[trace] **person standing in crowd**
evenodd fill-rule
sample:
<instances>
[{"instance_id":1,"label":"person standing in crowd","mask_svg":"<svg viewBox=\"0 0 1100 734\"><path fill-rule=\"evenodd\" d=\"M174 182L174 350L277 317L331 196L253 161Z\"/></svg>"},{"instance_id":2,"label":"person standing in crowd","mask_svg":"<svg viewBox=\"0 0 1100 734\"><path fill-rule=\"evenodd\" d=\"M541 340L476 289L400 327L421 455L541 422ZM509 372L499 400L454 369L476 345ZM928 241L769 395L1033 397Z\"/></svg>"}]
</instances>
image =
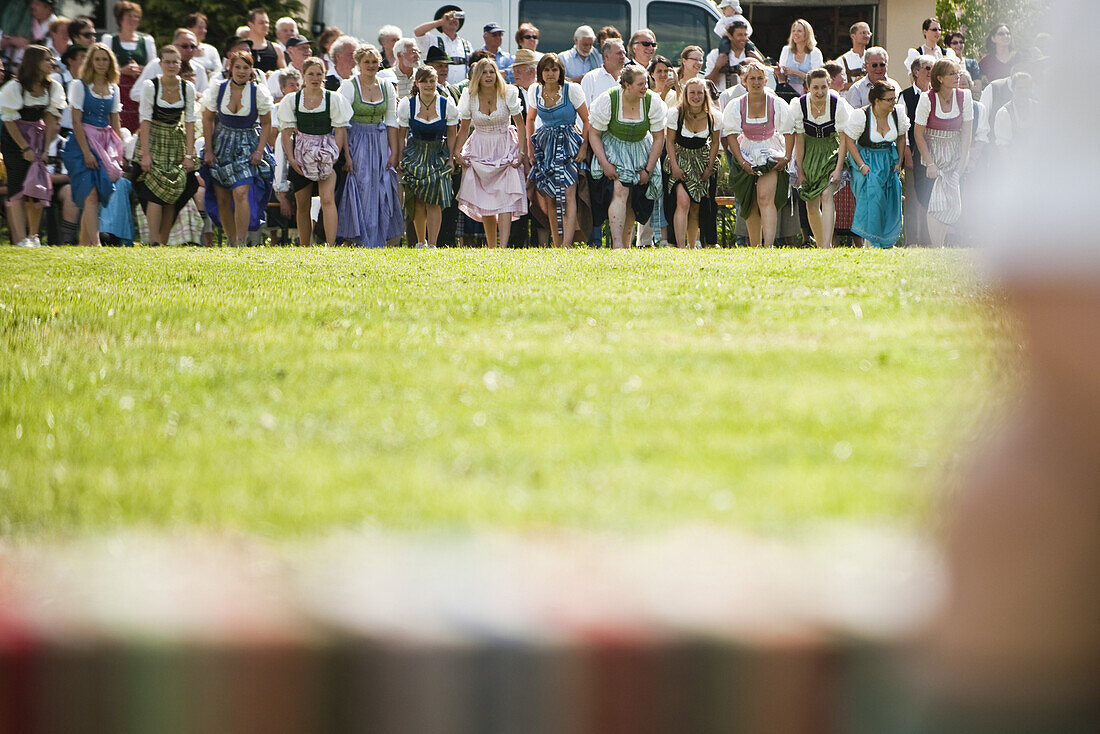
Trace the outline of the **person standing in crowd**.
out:
<instances>
[{"instance_id":1,"label":"person standing in crowd","mask_svg":"<svg viewBox=\"0 0 1100 734\"><path fill-rule=\"evenodd\" d=\"M352 78L356 68L354 53L359 44L354 37L343 35L336 39L331 45L328 52L332 63L329 68L325 80L325 88L330 91L338 91L344 82Z\"/></svg>"},{"instance_id":2,"label":"person standing in crowd","mask_svg":"<svg viewBox=\"0 0 1100 734\"><path fill-rule=\"evenodd\" d=\"M198 47L197 39L193 32L185 28L179 28L174 33L172 45L180 59L180 67L177 73L183 79L192 83L196 92L200 95L204 93L208 85L208 81L205 68L193 58ZM146 64L130 93L131 99L140 102L144 96L145 83L163 73L162 65L158 57Z\"/></svg>"},{"instance_id":3,"label":"person standing in crowd","mask_svg":"<svg viewBox=\"0 0 1100 734\"><path fill-rule=\"evenodd\" d=\"M825 64L821 51L817 47L816 38L812 27L807 20L799 19L792 23L787 45L783 47L780 56L778 77L781 82L786 80L799 96L804 95L806 78L810 71L820 68Z\"/></svg>"},{"instance_id":4,"label":"person standing in crowd","mask_svg":"<svg viewBox=\"0 0 1100 734\"><path fill-rule=\"evenodd\" d=\"M524 111L524 119L528 118L526 112L528 105L529 91L537 80L537 64L543 55L527 49L519 49L515 55L512 67L515 80L515 86L519 89L521 105ZM577 85L578 90L583 94Z\"/></svg>"},{"instance_id":5,"label":"person standing in crowd","mask_svg":"<svg viewBox=\"0 0 1100 734\"><path fill-rule=\"evenodd\" d=\"M145 81L141 89L139 155L141 173L134 187L139 199L144 203L152 246L167 244L170 231L180 211L197 191L199 183L194 174L196 168L194 154L196 111L196 90L193 84L179 76L181 58L176 45L161 47L159 57L162 74Z\"/></svg>"},{"instance_id":6,"label":"person standing in crowd","mask_svg":"<svg viewBox=\"0 0 1100 734\"><path fill-rule=\"evenodd\" d=\"M330 47L335 40L345 34L340 28L333 26L328 26L315 38L319 56L325 64L326 74L331 65L331 60L329 56L329 51Z\"/></svg>"},{"instance_id":7,"label":"person standing in crowd","mask_svg":"<svg viewBox=\"0 0 1100 734\"><path fill-rule=\"evenodd\" d=\"M998 109L994 119L994 140L1000 151L1014 146L1014 142L1022 138L1022 134L1030 131L1035 102L1033 95L1034 84L1032 76L1026 72L1020 71L1013 74L1010 78L1013 89L1013 98Z\"/></svg>"},{"instance_id":8,"label":"person standing in crowd","mask_svg":"<svg viewBox=\"0 0 1100 734\"><path fill-rule=\"evenodd\" d=\"M836 92L830 89L828 73L823 69L815 69L807 75L808 92L791 105L792 125L796 137L794 150L800 197L806 204L807 218L817 246L823 248L832 248L836 216L834 195L841 184L846 153L839 131L845 129L852 111L846 101Z\"/></svg>"},{"instance_id":9,"label":"person standing in crowd","mask_svg":"<svg viewBox=\"0 0 1100 734\"><path fill-rule=\"evenodd\" d=\"M830 80L829 87L833 92L844 93L846 86L846 78L842 64L835 61L831 61L826 63L823 67L829 75Z\"/></svg>"},{"instance_id":10,"label":"person standing in crowd","mask_svg":"<svg viewBox=\"0 0 1100 734\"><path fill-rule=\"evenodd\" d=\"M944 48L941 44L943 30L942 25L937 18L933 17L924 20L922 24L923 43L918 47L909 49L905 64L906 68L910 68L914 60L919 56L925 55L933 58L933 62L943 58L955 58L955 53L950 47Z\"/></svg>"},{"instance_id":11,"label":"person standing in crowd","mask_svg":"<svg viewBox=\"0 0 1100 734\"><path fill-rule=\"evenodd\" d=\"M867 74L865 66L865 54L872 38L872 33L868 23L861 21L850 26L850 36L852 48L837 59L845 71L845 82L842 91L847 91Z\"/></svg>"},{"instance_id":12,"label":"person standing in crowd","mask_svg":"<svg viewBox=\"0 0 1100 734\"><path fill-rule=\"evenodd\" d=\"M490 52L499 69L509 84L513 81L510 67L514 60L513 56L502 49L504 30L498 23L493 22L485 25L483 29L484 49Z\"/></svg>"},{"instance_id":13,"label":"person standing in crowd","mask_svg":"<svg viewBox=\"0 0 1100 734\"><path fill-rule=\"evenodd\" d=\"M202 174L206 186L205 205L207 214L222 226L232 246L245 245L250 230L258 230L265 220L266 208L272 192L274 160L266 151L266 142L270 136L273 102L267 87L255 80L252 54L245 50L235 50L226 55L231 77L208 88L202 99L205 142Z\"/></svg>"},{"instance_id":14,"label":"person standing in crowd","mask_svg":"<svg viewBox=\"0 0 1100 734\"><path fill-rule=\"evenodd\" d=\"M650 67L658 46L655 35L649 28L642 28L633 33L627 46L628 57L635 63L645 69Z\"/></svg>"},{"instance_id":15,"label":"person standing in crowd","mask_svg":"<svg viewBox=\"0 0 1100 734\"><path fill-rule=\"evenodd\" d=\"M605 178L613 183L613 191L608 211L613 248L630 247L635 217L640 222L649 221L655 199L663 194L662 170L657 166L664 144L667 109L663 101L649 90L645 70L633 64L624 67L621 73L619 86L601 94L591 104L589 137L594 156L592 167L593 179Z\"/></svg>"},{"instance_id":16,"label":"person standing in crowd","mask_svg":"<svg viewBox=\"0 0 1100 734\"><path fill-rule=\"evenodd\" d=\"M981 91L981 73L980 66L977 60L972 58L966 58L965 54L966 36L962 31L954 31L948 35L947 44L970 75L972 81L971 90L974 95L980 95Z\"/></svg>"},{"instance_id":17,"label":"person standing in crowd","mask_svg":"<svg viewBox=\"0 0 1100 734\"><path fill-rule=\"evenodd\" d=\"M28 45L45 41L48 35L50 24L58 18L53 11L53 0L31 0L26 5L21 6L30 16L29 36L25 36L16 34L4 35L0 28L0 49L7 49L10 53L10 60L14 66L18 66L22 58L23 52Z\"/></svg>"},{"instance_id":18,"label":"person standing in crowd","mask_svg":"<svg viewBox=\"0 0 1100 734\"><path fill-rule=\"evenodd\" d=\"M1014 48L1012 34L1007 25L1002 23L995 26L987 36L985 44L985 54L979 61L982 77L983 86L988 86L991 82L1010 76L1014 68L1016 57L1016 52Z\"/></svg>"},{"instance_id":19,"label":"person standing in crowd","mask_svg":"<svg viewBox=\"0 0 1100 734\"><path fill-rule=\"evenodd\" d=\"M763 63L763 57L756 51L748 47L749 31L747 22L740 20L735 20L728 24L726 33L730 43L730 50L728 54L722 53L716 48L711 50L706 59L705 76L721 90L727 89L733 86L737 79L735 71L737 66L748 59L753 58Z\"/></svg>"},{"instance_id":20,"label":"person standing in crowd","mask_svg":"<svg viewBox=\"0 0 1100 734\"><path fill-rule=\"evenodd\" d=\"M537 82L528 93L527 135L532 163L530 178L534 184L538 199L549 221L552 240L555 247L571 246L577 227L577 200L576 187L580 174L580 165L587 157L588 143L588 107L580 85L567 79L565 67L557 54L549 53L540 58L536 70ZM585 126L579 132L576 127L578 117ZM536 120L542 123L536 130Z\"/></svg>"},{"instance_id":21,"label":"person standing in crowd","mask_svg":"<svg viewBox=\"0 0 1100 734\"><path fill-rule=\"evenodd\" d=\"M538 57L542 57L537 51L540 33L538 28L529 22L523 22L518 27L515 34L515 40L517 45L517 49L527 49L535 53Z\"/></svg>"},{"instance_id":22,"label":"person standing in crowd","mask_svg":"<svg viewBox=\"0 0 1100 734\"><path fill-rule=\"evenodd\" d=\"M512 221L527 212L526 188L522 170L525 160L526 143L521 150L518 141L518 131L525 130L517 89L507 84L493 60L487 58L478 62L471 71L470 85L464 92L458 104L460 125L457 147L461 150L456 161L465 169L458 197L460 211L484 225L487 247L507 247Z\"/></svg>"},{"instance_id":23,"label":"person standing in crowd","mask_svg":"<svg viewBox=\"0 0 1100 734\"><path fill-rule=\"evenodd\" d=\"M747 90L746 94L728 104L723 113L723 134L734 159L730 175L730 182L736 198L738 217L745 219L751 245L770 247L774 245L778 222L778 209L786 202L789 180L787 168L793 153L793 128L788 104L778 97L765 92L766 76L763 64L750 59L742 75L742 82Z\"/></svg>"},{"instance_id":24,"label":"person standing in crowd","mask_svg":"<svg viewBox=\"0 0 1100 734\"><path fill-rule=\"evenodd\" d=\"M928 227L933 247L943 247L950 227L958 221L962 213L962 199L960 181L968 166L973 134L974 107L971 91L959 88L960 67L955 59L940 59L931 70L931 89L920 97L913 122L915 129L915 141L929 178L933 184L928 206Z\"/></svg>"},{"instance_id":25,"label":"person standing in crowd","mask_svg":"<svg viewBox=\"0 0 1100 734\"><path fill-rule=\"evenodd\" d=\"M79 240L80 245L100 246L99 207L108 203L122 174L123 146L121 127L122 96L119 82L120 72L117 59L105 43L96 43L90 47L78 79L71 81L68 92L68 103L72 110L73 134L62 151L62 160L69 175L73 203L82 210Z\"/></svg>"},{"instance_id":26,"label":"person standing in crowd","mask_svg":"<svg viewBox=\"0 0 1100 734\"><path fill-rule=\"evenodd\" d=\"M846 99L853 109L859 109L866 106L869 102L869 95L871 87L876 81L883 81L894 87L896 96L900 96L902 89L901 85L887 76L889 56L885 49L878 46L867 49L864 56L866 75L848 89Z\"/></svg>"},{"instance_id":27,"label":"person standing in crowd","mask_svg":"<svg viewBox=\"0 0 1100 734\"><path fill-rule=\"evenodd\" d=\"M599 68L585 74L581 81L581 87L585 94L586 100L590 107L596 98L602 93L619 85L619 76L626 63L627 59L625 47L621 39L614 38L606 40L601 48L603 65Z\"/></svg>"},{"instance_id":28,"label":"person standing in crowd","mask_svg":"<svg viewBox=\"0 0 1100 734\"><path fill-rule=\"evenodd\" d=\"M118 84L122 98L122 111L120 116L122 127L136 133L139 125L138 101L130 94L145 66L157 56L153 37L137 31L141 22L143 13L141 6L129 0L121 0L114 6L114 16L120 31L115 37L105 33L102 40L112 51L118 61L120 77Z\"/></svg>"},{"instance_id":29,"label":"person standing in crowd","mask_svg":"<svg viewBox=\"0 0 1100 734\"><path fill-rule=\"evenodd\" d=\"M347 152L347 130L352 114L351 106L343 96L324 88L324 64L318 59L310 59L305 62L304 89L285 97L278 107L278 119L283 145L290 167L289 178L295 195L300 243L307 246L312 240L311 201L315 185L319 195L325 233L325 243L335 245L338 222L335 167L342 151Z\"/></svg>"},{"instance_id":30,"label":"person standing in crowd","mask_svg":"<svg viewBox=\"0 0 1100 734\"><path fill-rule=\"evenodd\" d=\"M702 71L705 60L705 55L703 50L700 46L690 45L684 48L680 55L680 63L675 76L675 85L665 98L666 104L670 107L677 105L679 96L688 80L699 77ZM708 94L712 94L711 101L716 104L718 95L716 87L708 80L704 80L708 86Z\"/></svg>"},{"instance_id":31,"label":"person standing in crowd","mask_svg":"<svg viewBox=\"0 0 1100 734\"><path fill-rule=\"evenodd\" d=\"M439 80L440 93L450 97L456 105L461 95L461 90L452 85L446 83L447 74L449 72L450 60L442 49L434 46L429 47L425 61L425 65L430 66L436 71ZM410 85L412 80L410 76Z\"/></svg>"},{"instance_id":32,"label":"person standing in crowd","mask_svg":"<svg viewBox=\"0 0 1100 734\"><path fill-rule=\"evenodd\" d=\"M377 81L377 74L381 65L382 54L372 45L360 45L353 54L360 74L345 81L338 92L349 102L352 112L347 144L349 169L339 209L340 213L336 234L346 242L369 246L381 246L401 236L404 230L404 220L395 170L397 166L397 108L395 92L391 84Z\"/></svg>"},{"instance_id":33,"label":"person standing in crowd","mask_svg":"<svg viewBox=\"0 0 1100 734\"><path fill-rule=\"evenodd\" d=\"M63 89L67 89L72 81L78 77L87 54L87 48L79 44L71 44L62 56L62 63L60 69L54 76L61 84ZM71 108L67 103L60 117L59 146L63 146L71 135L73 130L72 113Z\"/></svg>"},{"instance_id":34,"label":"person standing in crowd","mask_svg":"<svg viewBox=\"0 0 1100 734\"><path fill-rule=\"evenodd\" d=\"M614 25L605 25L596 32L596 39L595 46L602 49L604 42L609 39L623 39L621 32Z\"/></svg>"},{"instance_id":35,"label":"person standing in crowd","mask_svg":"<svg viewBox=\"0 0 1100 734\"><path fill-rule=\"evenodd\" d=\"M713 108L705 80L694 77L687 80L676 107L670 107L667 116L665 145L667 153L666 170L669 210L674 212L673 219L676 244L681 248L694 247L699 244L700 225L699 220L701 201L714 198L718 157L721 147L721 123Z\"/></svg>"},{"instance_id":36,"label":"person standing in crowd","mask_svg":"<svg viewBox=\"0 0 1100 734\"><path fill-rule=\"evenodd\" d=\"M653 56L647 70L651 89L667 104L670 97L674 97L678 87L675 73L671 60L658 54Z\"/></svg>"},{"instance_id":37,"label":"person standing in crowd","mask_svg":"<svg viewBox=\"0 0 1100 734\"><path fill-rule=\"evenodd\" d=\"M566 71L567 79L571 82L579 83L586 74L599 68L603 65L602 54L594 48L596 35L591 26L581 25L574 31L574 47L561 53L559 57Z\"/></svg>"},{"instance_id":38,"label":"person standing in crowd","mask_svg":"<svg viewBox=\"0 0 1100 734\"><path fill-rule=\"evenodd\" d=\"M292 18L287 15L276 20L275 25L275 40L274 44L277 51L284 54L285 60L286 43L288 39L299 34L297 22Z\"/></svg>"},{"instance_id":39,"label":"person standing in crowd","mask_svg":"<svg viewBox=\"0 0 1100 734\"><path fill-rule=\"evenodd\" d=\"M298 34L287 39L286 46L289 62L286 68L277 73L271 75L268 79L268 86L276 103L285 95L282 84L282 73L288 69L292 69L297 72L300 85L302 70L306 59L310 58L313 54L308 40Z\"/></svg>"},{"instance_id":40,"label":"person standing in crowd","mask_svg":"<svg viewBox=\"0 0 1100 734\"><path fill-rule=\"evenodd\" d=\"M434 45L439 46L452 60L447 80L449 84L458 85L465 79L468 59L472 51L469 41L457 35L464 23L465 17L460 9L453 5L445 5L436 12L434 20L423 23L414 29L414 37L422 55L426 53L429 46Z\"/></svg>"},{"instance_id":41,"label":"person standing in crowd","mask_svg":"<svg viewBox=\"0 0 1100 734\"><path fill-rule=\"evenodd\" d=\"M205 41L208 30L208 18L204 13L196 12L188 15L184 20L182 27L189 30L195 35L199 46L194 57L194 61L203 67L208 79L216 72L220 71L222 64L221 57L217 49Z\"/></svg>"},{"instance_id":42,"label":"person standing in crowd","mask_svg":"<svg viewBox=\"0 0 1100 734\"><path fill-rule=\"evenodd\" d=\"M416 41L411 38L402 38L394 44L393 48L397 62L393 67L380 72L379 79L392 82L396 88L398 100L403 99L411 94L414 86L414 75L420 64L420 52ZM445 84L449 76L443 75L441 79ZM450 60L447 56L448 75ZM439 48L439 52L446 56L445 52Z\"/></svg>"},{"instance_id":43,"label":"person standing in crowd","mask_svg":"<svg viewBox=\"0 0 1100 734\"><path fill-rule=\"evenodd\" d=\"M851 231L879 248L892 248L902 232L902 187L899 176L906 147L909 118L898 108L896 89L886 81L878 80L871 85L869 105L853 113L844 132L848 139L845 143L848 154L856 206Z\"/></svg>"},{"instance_id":44,"label":"person standing in crowd","mask_svg":"<svg viewBox=\"0 0 1100 734\"><path fill-rule=\"evenodd\" d=\"M406 190L406 201L411 212L419 248L436 246L441 222L442 208L449 206L453 198L452 175L455 168L455 144L457 137L458 107L438 91L439 77L431 66L425 66L415 72L415 85L413 93L402 99L398 107L400 168Z\"/></svg>"},{"instance_id":45,"label":"person standing in crowd","mask_svg":"<svg viewBox=\"0 0 1100 734\"><path fill-rule=\"evenodd\" d=\"M402 33L401 29L393 25L387 24L378 29L377 39L382 56L382 69L389 69L396 65L397 61L396 53L394 47L398 40L402 37Z\"/></svg>"},{"instance_id":46,"label":"person standing in crowd","mask_svg":"<svg viewBox=\"0 0 1100 734\"><path fill-rule=\"evenodd\" d=\"M86 16L80 16L70 22L67 31L71 43L83 46L86 49L92 45L95 41L95 27L93 21Z\"/></svg>"},{"instance_id":47,"label":"person standing in crowd","mask_svg":"<svg viewBox=\"0 0 1100 734\"><path fill-rule=\"evenodd\" d=\"M66 106L66 98L60 82L50 78L54 63L50 51L43 46L32 44L25 48L18 76L0 87L0 151L6 164L8 191L7 208L12 240L20 246L39 246L38 234L43 208L50 204L53 197L53 186L46 164L49 148L58 131L61 112Z\"/></svg>"},{"instance_id":48,"label":"person standing in crowd","mask_svg":"<svg viewBox=\"0 0 1100 734\"><path fill-rule=\"evenodd\" d=\"M68 32L68 28L72 21L68 18L59 15L50 25L43 45L50 51L53 59L56 64L60 65L61 61L61 56L68 47L71 41Z\"/></svg>"},{"instance_id":49,"label":"person standing in crowd","mask_svg":"<svg viewBox=\"0 0 1100 734\"><path fill-rule=\"evenodd\" d=\"M651 57L647 71L649 88L668 106L667 100L676 90L675 77L671 61L663 56L656 54ZM655 200L651 219L638 229L638 246L652 246L659 241L663 246L668 244L667 228L668 224L665 213L665 196L660 196ZM665 152L663 146L658 166L664 168Z\"/></svg>"},{"instance_id":50,"label":"person standing in crowd","mask_svg":"<svg viewBox=\"0 0 1100 734\"><path fill-rule=\"evenodd\" d=\"M267 12L261 8L253 8L248 13L247 25L248 29L247 38L251 43L251 48L254 61L254 67L266 74L285 67L285 59L267 39L270 32L270 21Z\"/></svg>"},{"instance_id":51,"label":"person standing in crowd","mask_svg":"<svg viewBox=\"0 0 1100 734\"><path fill-rule=\"evenodd\" d=\"M906 246L921 246L930 243L927 216L927 209L931 193L932 183L927 176L924 163L917 154L914 125L910 125L907 144L903 158L905 174L903 181L903 217ZM910 65L910 75L914 84L902 92L901 97L910 120L915 119L919 100L930 88L932 71L935 61L931 56L922 55L915 58Z\"/></svg>"}]
</instances>

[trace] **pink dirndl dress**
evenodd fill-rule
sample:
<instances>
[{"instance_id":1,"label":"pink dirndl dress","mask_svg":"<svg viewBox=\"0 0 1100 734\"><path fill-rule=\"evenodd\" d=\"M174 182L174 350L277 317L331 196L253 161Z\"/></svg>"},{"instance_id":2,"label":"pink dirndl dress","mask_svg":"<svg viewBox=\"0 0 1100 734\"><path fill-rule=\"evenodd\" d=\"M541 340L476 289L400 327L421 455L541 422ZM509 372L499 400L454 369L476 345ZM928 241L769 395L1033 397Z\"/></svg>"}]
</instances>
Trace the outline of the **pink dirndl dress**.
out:
<instances>
[{"instance_id":1,"label":"pink dirndl dress","mask_svg":"<svg viewBox=\"0 0 1100 734\"><path fill-rule=\"evenodd\" d=\"M472 131L464 145L461 154L469 163L463 175L458 195L458 208L469 217L480 222L486 216L510 214L513 221L526 213L528 205L524 173L521 165L517 165L521 160L517 131L510 124L511 114L505 99L498 97L495 109L488 115L481 113L476 93L468 98ZM460 101L460 115L465 117L464 106ZM509 95L516 88L510 87Z\"/></svg>"}]
</instances>

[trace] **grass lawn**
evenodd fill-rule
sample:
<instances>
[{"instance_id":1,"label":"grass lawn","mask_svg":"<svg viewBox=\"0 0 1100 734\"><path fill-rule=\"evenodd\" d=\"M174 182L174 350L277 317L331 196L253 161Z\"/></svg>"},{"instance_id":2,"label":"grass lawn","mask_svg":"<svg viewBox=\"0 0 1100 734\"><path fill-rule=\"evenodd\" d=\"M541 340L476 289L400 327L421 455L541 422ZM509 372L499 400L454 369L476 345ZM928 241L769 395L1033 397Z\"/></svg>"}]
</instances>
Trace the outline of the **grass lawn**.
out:
<instances>
[{"instance_id":1,"label":"grass lawn","mask_svg":"<svg viewBox=\"0 0 1100 734\"><path fill-rule=\"evenodd\" d=\"M119 527L202 527L282 538L368 523L390 528L493 526L649 530L689 521L773 533L823 518L884 518L910 523L927 517L945 460L977 431L981 417L1002 393L1011 329L971 278L971 253L952 251L546 251L282 249L3 249L0 253L0 535L31 537Z\"/></svg>"}]
</instances>

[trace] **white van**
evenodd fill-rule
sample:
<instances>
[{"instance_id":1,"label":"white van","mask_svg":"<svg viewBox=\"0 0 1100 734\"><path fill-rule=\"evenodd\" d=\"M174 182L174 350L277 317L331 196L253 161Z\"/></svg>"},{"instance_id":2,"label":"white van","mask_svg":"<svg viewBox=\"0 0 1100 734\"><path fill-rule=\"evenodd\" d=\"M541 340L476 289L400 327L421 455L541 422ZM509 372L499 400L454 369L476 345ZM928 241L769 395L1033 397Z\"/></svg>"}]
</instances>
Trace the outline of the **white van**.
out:
<instances>
[{"instance_id":1,"label":"white van","mask_svg":"<svg viewBox=\"0 0 1100 734\"><path fill-rule=\"evenodd\" d=\"M685 45L701 45L705 53L717 45L719 38L712 32L719 15L715 5L709 0L456 0L452 3L441 0L314 0L311 21L315 36L325 26L336 26L351 35L376 44L378 28L386 24L397 25L410 38L416 26L435 17L436 12L445 5L456 5L465 12L465 22L459 33L475 50L483 46L482 27L491 22L496 22L506 29L503 48L510 52L516 51L515 30L522 22L532 22L540 31L539 52L560 52L573 47L573 34L578 25L587 24L596 30L605 25L614 25L627 39L634 30L647 27L653 30L659 43L658 53L675 61Z\"/></svg>"}]
</instances>

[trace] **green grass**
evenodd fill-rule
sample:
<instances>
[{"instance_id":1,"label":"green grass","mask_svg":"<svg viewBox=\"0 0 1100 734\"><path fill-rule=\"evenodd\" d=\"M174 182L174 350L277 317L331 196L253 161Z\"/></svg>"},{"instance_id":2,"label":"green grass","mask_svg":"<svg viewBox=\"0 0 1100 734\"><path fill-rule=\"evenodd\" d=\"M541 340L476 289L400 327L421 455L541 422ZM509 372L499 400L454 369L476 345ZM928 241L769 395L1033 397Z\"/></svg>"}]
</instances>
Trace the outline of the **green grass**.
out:
<instances>
[{"instance_id":1,"label":"green grass","mask_svg":"<svg viewBox=\"0 0 1100 734\"><path fill-rule=\"evenodd\" d=\"M369 524L390 528L463 527L570 527L640 531L693 521L772 533L824 518L919 520L927 516L944 460L998 395L1009 328L971 279L969 253L946 251L441 251L316 249L204 250L87 250L0 251L0 391L0 534L21 537L135 526L240 530L277 538Z\"/></svg>"}]
</instances>

